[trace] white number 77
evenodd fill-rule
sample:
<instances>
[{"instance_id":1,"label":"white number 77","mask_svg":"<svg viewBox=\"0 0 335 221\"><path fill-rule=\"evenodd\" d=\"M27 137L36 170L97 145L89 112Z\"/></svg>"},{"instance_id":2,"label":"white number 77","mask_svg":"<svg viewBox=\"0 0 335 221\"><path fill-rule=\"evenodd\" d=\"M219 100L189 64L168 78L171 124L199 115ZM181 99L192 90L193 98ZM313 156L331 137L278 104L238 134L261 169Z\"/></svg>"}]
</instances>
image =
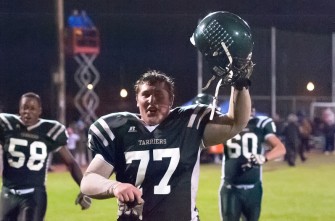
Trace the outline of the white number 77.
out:
<instances>
[{"instance_id":1,"label":"white number 77","mask_svg":"<svg viewBox=\"0 0 335 221\"><path fill-rule=\"evenodd\" d=\"M168 184L170 179L172 175L176 169L180 159L180 155L179 148L172 148L168 149L153 149L153 161L160 161L164 158L170 157L171 159L169 166L166 172L162 178L159 184L154 187L154 194L169 194L171 190ZM148 149L144 151L133 151L125 153L126 163L131 164L133 160L140 160L138 171L137 173L135 186L139 186L143 182L149 162L150 158L150 153Z\"/></svg>"}]
</instances>

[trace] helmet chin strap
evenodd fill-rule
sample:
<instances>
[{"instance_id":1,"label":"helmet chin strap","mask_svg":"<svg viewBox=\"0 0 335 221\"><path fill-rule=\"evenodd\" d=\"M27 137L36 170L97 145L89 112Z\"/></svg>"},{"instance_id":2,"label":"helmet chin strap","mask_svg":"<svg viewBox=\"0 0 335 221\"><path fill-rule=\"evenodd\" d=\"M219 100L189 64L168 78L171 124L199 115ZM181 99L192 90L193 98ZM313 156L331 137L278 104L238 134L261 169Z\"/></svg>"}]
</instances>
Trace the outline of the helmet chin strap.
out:
<instances>
[{"instance_id":1,"label":"helmet chin strap","mask_svg":"<svg viewBox=\"0 0 335 221\"><path fill-rule=\"evenodd\" d=\"M213 99L212 107L210 118L210 120L213 120L215 110L217 107L218 95L222 80L223 80L221 77L217 84L215 92ZM225 43L223 42L221 42L221 46L222 46L228 58L229 62L229 66L233 65L232 64L233 59ZM215 79L215 76L213 76L208 82L206 86L202 89L205 90L206 90L214 79ZM231 78L233 76L233 72L230 68L229 74L229 78Z\"/></svg>"},{"instance_id":2,"label":"helmet chin strap","mask_svg":"<svg viewBox=\"0 0 335 221\"><path fill-rule=\"evenodd\" d=\"M221 78L217 84L215 92L215 96L213 98L212 108L210 118L210 120L212 120L214 116L215 109L217 108L218 94L220 86L221 86L222 78Z\"/></svg>"}]
</instances>

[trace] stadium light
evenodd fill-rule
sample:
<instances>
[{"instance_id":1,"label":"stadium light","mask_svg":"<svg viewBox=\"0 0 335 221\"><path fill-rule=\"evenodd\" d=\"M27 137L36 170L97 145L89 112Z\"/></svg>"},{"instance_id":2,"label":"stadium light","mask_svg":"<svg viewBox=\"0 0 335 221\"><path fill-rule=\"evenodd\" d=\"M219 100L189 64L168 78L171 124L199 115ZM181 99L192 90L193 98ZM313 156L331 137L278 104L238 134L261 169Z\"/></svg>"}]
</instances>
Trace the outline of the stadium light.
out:
<instances>
[{"instance_id":1,"label":"stadium light","mask_svg":"<svg viewBox=\"0 0 335 221\"><path fill-rule=\"evenodd\" d=\"M121 88L120 95L123 99L124 98L128 96L128 94L127 90L123 88L122 90Z\"/></svg>"},{"instance_id":2,"label":"stadium light","mask_svg":"<svg viewBox=\"0 0 335 221\"><path fill-rule=\"evenodd\" d=\"M313 82L308 82L306 86L306 89L311 92L312 91L315 89L315 86Z\"/></svg>"},{"instance_id":3,"label":"stadium light","mask_svg":"<svg viewBox=\"0 0 335 221\"><path fill-rule=\"evenodd\" d=\"M92 90L93 89L93 85L92 84L88 84L87 87L88 90Z\"/></svg>"}]
</instances>

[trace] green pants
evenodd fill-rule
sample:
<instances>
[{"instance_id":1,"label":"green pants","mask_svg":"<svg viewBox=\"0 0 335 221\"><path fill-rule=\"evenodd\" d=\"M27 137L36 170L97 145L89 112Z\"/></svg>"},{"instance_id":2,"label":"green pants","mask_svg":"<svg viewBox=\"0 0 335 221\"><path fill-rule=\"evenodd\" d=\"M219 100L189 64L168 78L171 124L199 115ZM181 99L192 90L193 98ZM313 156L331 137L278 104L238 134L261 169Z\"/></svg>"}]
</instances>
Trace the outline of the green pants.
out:
<instances>
[{"instance_id":1,"label":"green pants","mask_svg":"<svg viewBox=\"0 0 335 221\"><path fill-rule=\"evenodd\" d=\"M220 197L220 208L221 216L222 220L227 221L239 221L242 215L244 216L246 221L258 221L259 217L260 217L262 196L263 191L261 181L253 185L239 185L237 186L226 184L221 185L220 194L219 199Z\"/></svg>"}]
</instances>

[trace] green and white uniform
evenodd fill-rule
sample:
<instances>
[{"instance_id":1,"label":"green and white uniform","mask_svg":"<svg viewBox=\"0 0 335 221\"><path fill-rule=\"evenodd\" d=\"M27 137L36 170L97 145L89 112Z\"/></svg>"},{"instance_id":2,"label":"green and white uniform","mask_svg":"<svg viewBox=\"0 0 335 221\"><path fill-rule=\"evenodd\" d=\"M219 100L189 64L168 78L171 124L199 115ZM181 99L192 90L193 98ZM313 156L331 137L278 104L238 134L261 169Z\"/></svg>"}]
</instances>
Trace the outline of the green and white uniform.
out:
<instances>
[{"instance_id":1,"label":"green and white uniform","mask_svg":"<svg viewBox=\"0 0 335 221\"><path fill-rule=\"evenodd\" d=\"M242 165L247 163L252 153L253 154L264 154L264 142L268 136L271 136L275 134L276 130L275 124L271 118L261 116L263 117L254 117L250 119L246 128L234 137L226 142L224 148L224 157L222 165L222 179L220 191L220 198L221 216L223 220L238 221L242 213L246 217L248 221L255 221L259 219L260 212L261 208L262 190L261 178L262 174L262 168L258 166L246 170L242 168Z\"/></svg>"},{"instance_id":2,"label":"green and white uniform","mask_svg":"<svg viewBox=\"0 0 335 221\"><path fill-rule=\"evenodd\" d=\"M41 119L34 125L26 127L17 115L0 113L0 142L3 147L3 167L2 188L0 206L0 220L9 216L16 215L20 215L25 211L31 211L27 216L33 212L38 214L36 220L42 220L46 210L46 202L45 183L48 163L47 162L49 153L56 150L60 147L67 144L67 135L65 126L56 121ZM25 220L33 220L31 217Z\"/></svg>"},{"instance_id":3,"label":"green and white uniform","mask_svg":"<svg viewBox=\"0 0 335 221\"><path fill-rule=\"evenodd\" d=\"M195 203L195 198L198 187L199 167L199 160L200 148L205 126L209 119L210 108L204 105L192 106L176 108L172 110L168 117L161 123L154 127L146 127L138 115L131 113L125 112L103 116L91 125L89 132L89 147L96 154L100 154L104 160L113 166L116 173L116 179L121 182L130 183L141 189L143 193L144 204L143 213L143 220L149 221L194 220L198 220L198 213Z\"/></svg>"}]
</instances>

